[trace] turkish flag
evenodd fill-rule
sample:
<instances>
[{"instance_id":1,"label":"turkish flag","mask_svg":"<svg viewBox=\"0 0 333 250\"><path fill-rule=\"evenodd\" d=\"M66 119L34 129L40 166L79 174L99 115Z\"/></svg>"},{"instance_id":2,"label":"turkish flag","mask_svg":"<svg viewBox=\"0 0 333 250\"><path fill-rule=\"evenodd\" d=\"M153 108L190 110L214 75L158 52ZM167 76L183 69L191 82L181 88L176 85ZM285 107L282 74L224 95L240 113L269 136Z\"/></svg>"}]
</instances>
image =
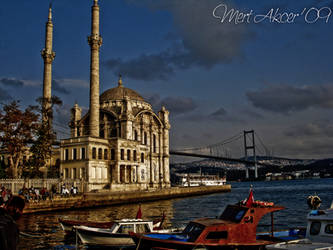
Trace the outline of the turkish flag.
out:
<instances>
[{"instance_id":1,"label":"turkish flag","mask_svg":"<svg viewBox=\"0 0 333 250\"><path fill-rule=\"evenodd\" d=\"M142 218L141 205L139 205L139 208L137 212L136 219L141 219Z\"/></svg>"},{"instance_id":2,"label":"turkish flag","mask_svg":"<svg viewBox=\"0 0 333 250\"><path fill-rule=\"evenodd\" d=\"M254 202L254 199L252 187L250 190L249 197L247 199L245 206L247 207L251 207Z\"/></svg>"}]
</instances>

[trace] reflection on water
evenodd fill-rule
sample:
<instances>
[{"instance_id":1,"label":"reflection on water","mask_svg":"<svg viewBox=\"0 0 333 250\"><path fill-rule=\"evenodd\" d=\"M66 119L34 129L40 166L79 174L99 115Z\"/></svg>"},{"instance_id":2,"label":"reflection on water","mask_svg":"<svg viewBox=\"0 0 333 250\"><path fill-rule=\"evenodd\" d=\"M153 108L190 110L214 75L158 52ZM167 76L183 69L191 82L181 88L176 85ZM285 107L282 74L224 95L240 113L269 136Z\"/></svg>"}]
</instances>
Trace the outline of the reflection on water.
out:
<instances>
[{"instance_id":1,"label":"reflection on water","mask_svg":"<svg viewBox=\"0 0 333 250\"><path fill-rule=\"evenodd\" d=\"M223 193L179 199L142 203L141 207L143 218L155 219L160 217L164 211L166 215L166 226L178 226L183 225L190 220L202 217L214 217L219 216L227 204L231 204L247 198L250 184L254 185L254 199L259 200L272 201L287 208L282 211L274 213L275 225L278 228L283 228L297 226L306 226L306 214L308 210L306 202L307 196L316 193L320 196L323 202L322 208L328 208L333 198L333 179L318 179L316 180L280 181L270 182L232 183L232 191L229 193ZM19 249L53 249L67 249L75 247L75 239L66 237L58 223L58 218L62 218L86 221L108 221L125 218L135 218L138 208L138 204L130 204L126 205L113 206L91 209L81 209L77 210L25 215L18 222L21 231L36 237L21 237ZM269 226L271 217L267 216L260 224ZM260 229L266 230L266 227L261 226Z\"/></svg>"}]
</instances>

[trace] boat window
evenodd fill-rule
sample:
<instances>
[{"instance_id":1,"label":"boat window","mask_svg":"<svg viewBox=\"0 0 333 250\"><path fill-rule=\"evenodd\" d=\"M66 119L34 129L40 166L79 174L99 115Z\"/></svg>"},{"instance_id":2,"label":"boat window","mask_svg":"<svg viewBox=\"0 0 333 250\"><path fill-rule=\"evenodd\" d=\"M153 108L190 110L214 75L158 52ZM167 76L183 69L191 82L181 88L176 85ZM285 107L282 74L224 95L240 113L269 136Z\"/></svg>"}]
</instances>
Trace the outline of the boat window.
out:
<instances>
[{"instance_id":1,"label":"boat window","mask_svg":"<svg viewBox=\"0 0 333 250\"><path fill-rule=\"evenodd\" d=\"M329 234L333 234L333 224L329 224L327 225L326 225L325 229L325 233Z\"/></svg>"},{"instance_id":2,"label":"boat window","mask_svg":"<svg viewBox=\"0 0 333 250\"><path fill-rule=\"evenodd\" d=\"M310 227L310 235L318 235L320 231L321 226L321 222L312 222L311 226Z\"/></svg>"},{"instance_id":3,"label":"boat window","mask_svg":"<svg viewBox=\"0 0 333 250\"><path fill-rule=\"evenodd\" d=\"M145 233L150 232L150 230L147 224L136 224L136 233Z\"/></svg>"},{"instance_id":4,"label":"boat window","mask_svg":"<svg viewBox=\"0 0 333 250\"><path fill-rule=\"evenodd\" d=\"M183 234L187 234L189 238L189 240L187 241L193 242L197 239L202 232L204 228L204 226L198 224L192 223L191 223L186 226L187 227L183 230Z\"/></svg>"},{"instance_id":5,"label":"boat window","mask_svg":"<svg viewBox=\"0 0 333 250\"><path fill-rule=\"evenodd\" d=\"M249 209L245 207L234 206L228 205L222 214L221 213L220 219L235 222L240 222L247 211Z\"/></svg>"},{"instance_id":6,"label":"boat window","mask_svg":"<svg viewBox=\"0 0 333 250\"><path fill-rule=\"evenodd\" d=\"M227 239L228 235L228 232L226 231L217 231L213 232L209 232L206 237L206 239Z\"/></svg>"},{"instance_id":7,"label":"boat window","mask_svg":"<svg viewBox=\"0 0 333 250\"><path fill-rule=\"evenodd\" d=\"M126 225L121 225L118 230L118 233L123 233L128 234L130 232L134 232L134 225L132 224L126 224L128 225L124 224Z\"/></svg>"}]
</instances>

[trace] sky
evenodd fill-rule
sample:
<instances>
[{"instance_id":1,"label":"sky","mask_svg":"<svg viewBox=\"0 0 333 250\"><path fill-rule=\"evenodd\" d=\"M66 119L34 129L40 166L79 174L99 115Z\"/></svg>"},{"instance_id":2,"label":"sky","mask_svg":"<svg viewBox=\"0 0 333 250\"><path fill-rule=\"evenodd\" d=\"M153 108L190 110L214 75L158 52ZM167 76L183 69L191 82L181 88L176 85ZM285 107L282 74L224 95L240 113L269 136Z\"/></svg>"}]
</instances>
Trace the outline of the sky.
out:
<instances>
[{"instance_id":1,"label":"sky","mask_svg":"<svg viewBox=\"0 0 333 250\"><path fill-rule=\"evenodd\" d=\"M239 134L246 130L256 130L256 143L265 145L273 156L296 158L324 158L333 157L333 73L332 68L333 48L333 0L306 0L302 1L282 0L230 0L226 1L214 0L100 0L100 27L103 44L100 50L100 87L102 92L117 85L118 75L122 74L124 86L136 91L152 104L156 113L164 104L170 112L171 125L170 136L170 148L175 149L198 147L214 144ZM0 6L0 103L7 103L13 100L20 100L22 107L36 103L35 99L42 95L43 61L39 52L44 48L45 28L50 0L12 0L2 2ZM53 0L54 48L56 55L53 65L52 95L58 95L64 103L56 112L55 127L60 137L68 137L67 125L70 117L70 109L76 101L87 113L89 102L89 74L90 50L87 40L90 30L92 0ZM244 155L242 138L234 143L225 145L224 151L234 158Z\"/></svg>"}]
</instances>

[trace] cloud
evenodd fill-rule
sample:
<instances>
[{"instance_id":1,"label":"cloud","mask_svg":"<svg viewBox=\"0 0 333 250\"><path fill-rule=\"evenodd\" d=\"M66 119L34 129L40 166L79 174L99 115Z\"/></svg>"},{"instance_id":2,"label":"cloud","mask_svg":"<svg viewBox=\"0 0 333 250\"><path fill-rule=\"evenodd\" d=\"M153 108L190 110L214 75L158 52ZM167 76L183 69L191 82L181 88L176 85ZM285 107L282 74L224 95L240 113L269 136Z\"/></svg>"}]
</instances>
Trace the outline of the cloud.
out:
<instances>
[{"instance_id":1,"label":"cloud","mask_svg":"<svg viewBox=\"0 0 333 250\"><path fill-rule=\"evenodd\" d=\"M182 118L189 121L196 122L206 122L210 121L221 122L241 123L245 123L246 122L232 115L228 114L228 112L222 107L209 114L201 112L198 112L190 114Z\"/></svg>"},{"instance_id":2,"label":"cloud","mask_svg":"<svg viewBox=\"0 0 333 250\"><path fill-rule=\"evenodd\" d=\"M317 122L313 122L306 124L302 125L294 126L286 130L284 133L286 136L295 138L296 137L311 137L313 136L318 137L322 136L327 138L328 137L333 137L333 124L329 121L315 121Z\"/></svg>"},{"instance_id":3,"label":"cloud","mask_svg":"<svg viewBox=\"0 0 333 250\"><path fill-rule=\"evenodd\" d=\"M70 94L70 90L69 92L65 87L62 86L64 85L60 84L60 81L56 80L52 80L52 90L57 91L59 93L66 94Z\"/></svg>"},{"instance_id":4,"label":"cloud","mask_svg":"<svg viewBox=\"0 0 333 250\"><path fill-rule=\"evenodd\" d=\"M182 97L166 97L162 99L161 99L159 95L155 94L146 98L149 103L154 107L154 109L158 110L163 106L164 106L169 110L171 115L177 115L181 114L188 113L196 109L198 105L197 104L192 98Z\"/></svg>"},{"instance_id":5,"label":"cloud","mask_svg":"<svg viewBox=\"0 0 333 250\"><path fill-rule=\"evenodd\" d=\"M12 99L12 98L7 92L7 91L1 88L0 89L0 101L6 101Z\"/></svg>"},{"instance_id":6,"label":"cloud","mask_svg":"<svg viewBox=\"0 0 333 250\"><path fill-rule=\"evenodd\" d=\"M294 112L299 111L305 110L309 108L318 108L329 109L333 108L333 85L332 84L328 85L307 85L299 87L300 86L276 85L267 87L261 90L253 91L248 91L246 95L249 101L256 107L265 110L277 113L282 113L286 114Z\"/></svg>"},{"instance_id":7,"label":"cloud","mask_svg":"<svg viewBox=\"0 0 333 250\"><path fill-rule=\"evenodd\" d=\"M241 113L251 118L258 119L264 119L264 116L261 114L250 109L245 109L241 111Z\"/></svg>"},{"instance_id":8,"label":"cloud","mask_svg":"<svg viewBox=\"0 0 333 250\"><path fill-rule=\"evenodd\" d=\"M138 4L148 6L152 10L161 10L170 12L173 18L174 28L178 35L172 46L165 50L157 53L143 54L135 58L124 60L117 58L112 58L105 62L106 67L113 71L115 75L121 73L133 79L146 80L166 80L177 70L187 69L193 66L197 66L206 68L210 68L217 64L230 62L236 58L243 55L242 49L243 45L249 38L253 37L253 32L249 30L249 25L243 24L236 25L228 22L221 23L219 19L214 18L212 14L214 9L219 3L219 1L173 0L166 1L158 0L144 0ZM138 1L128 0L128 2L137 4ZM232 6L229 2L227 7L231 8ZM165 39L170 40L170 35Z\"/></svg>"},{"instance_id":9,"label":"cloud","mask_svg":"<svg viewBox=\"0 0 333 250\"><path fill-rule=\"evenodd\" d=\"M223 108L219 108L219 109L211 114L209 115L214 118L215 117L223 117L227 115L227 111Z\"/></svg>"},{"instance_id":10,"label":"cloud","mask_svg":"<svg viewBox=\"0 0 333 250\"><path fill-rule=\"evenodd\" d=\"M0 78L0 83L4 85L4 86L15 87L20 87L24 86L24 82L20 80L12 78L2 78L1 80Z\"/></svg>"}]
</instances>

